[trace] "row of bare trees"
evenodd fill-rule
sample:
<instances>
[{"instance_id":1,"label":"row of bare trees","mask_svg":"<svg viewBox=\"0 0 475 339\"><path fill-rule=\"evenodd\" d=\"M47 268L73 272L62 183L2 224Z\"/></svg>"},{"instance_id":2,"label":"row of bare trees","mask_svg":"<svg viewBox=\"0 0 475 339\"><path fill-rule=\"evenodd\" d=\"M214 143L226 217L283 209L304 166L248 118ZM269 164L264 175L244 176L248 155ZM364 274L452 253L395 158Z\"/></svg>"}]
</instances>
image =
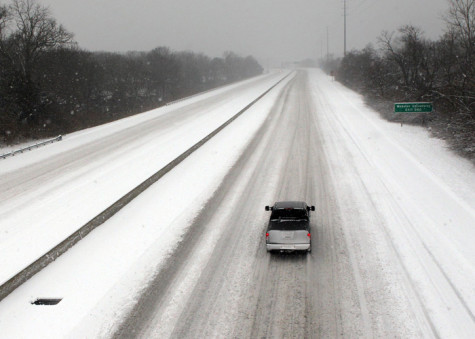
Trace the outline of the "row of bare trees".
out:
<instances>
[{"instance_id":1,"label":"row of bare trees","mask_svg":"<svg viewBox=\"0 0 475 339\"><path fill-rule=\"evenodd\" d=\"M449 10L445 17L448 26L443 36L437 42L425 39L421 30L412 26L401 27L397 33L383 32L380 37L378 50L370 46L362 50L349 52L341 61L337 74L337 79L347 85L363 92L374 101L390 102L433 101L436 111L432 118L432 126L439 135L450 140L455 148L470 157L475 158L475 0L449 0Z\"/></svg>"},{"instance_id":2,"label":"row of bare trees","mask_svg":"<svg viewBox=\"0 0 475 339\"><path fill-rule=\"evenodd\" d=\"M174 52L165 47L159 47L148 52L110 53L80 50L73 40L73 35L55 21L47 8L40 5L34 0L12 0L9 5L0 5L0 142L10 143L23 138L36 138L65 133L103 123L153 108L176 99L225 84L261 74L263 69L253 57L241 57L228 51L222 58L210 58L204 55L190 52Z\"/></svg>"}]
</instances>

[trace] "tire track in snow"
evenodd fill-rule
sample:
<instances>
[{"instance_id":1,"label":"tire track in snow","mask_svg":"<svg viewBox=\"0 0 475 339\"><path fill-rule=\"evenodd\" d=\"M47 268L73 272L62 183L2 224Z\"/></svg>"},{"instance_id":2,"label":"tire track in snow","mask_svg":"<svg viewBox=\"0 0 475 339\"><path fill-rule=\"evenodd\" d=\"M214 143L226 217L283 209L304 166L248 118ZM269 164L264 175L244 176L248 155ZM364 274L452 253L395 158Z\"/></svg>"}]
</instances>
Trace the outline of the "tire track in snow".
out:
<instances>
[{"instance_id":1,"label":"tire track in snow","mask_svg":"<svg viewBox=\"0 0 475 339\"><path fill-rule=\"evenodd\" d=\"M382 134L387 141L400 152L427 177L430 178L433 184L441 188L449 197L455 201L475 219L475 210L469 205L455 194L449 187L438 180L436 176L432 173L419 162L411 154L389 137L376 125L363 114L358 107L340 92L337 93L352 106L359 114L363 118ZM417 235L420 242L431 259L451 288L461 304L473 322L475 323L475 316L462 294L458 289L444 269L439 261L428 247L425 241L420 234L397 200L393 198L392 203L397 206L400 211L400 215L403 215L409 225L410 224L414 234ZM371 159L366 155L366 151L362 148L357 140L353 136L347 127L348 123L341 123L340 117L336 116L339 121L342 128L358 149L361 154L371 166L375 168L377 167ZM387 197L394 197L393 193L381 177L380 180L381 184L387 192ZM386 229L384 233L388 233ZM434 325L431 321L431 325L434 326Z\"/></svg>"},{"instance_id":2,"label":"tire track in snow","mask_svg":"<svg viewBox=\"0 0 475 339\"><path fill-rule=\"evenodd\" d=\"M378 174L373 177L386 192L383 196L389 206L395 211L393 215L398 215L401 220L401 224L404 224L412 230L411 235L407 235L407 244L411 244L412 250L414 257L419 259L421 265L429 270L426 274L431 277L438 274L433 272L437 269L439 278L434 280L438 284L432 284L434 290L440 295L439 300L445 300L445 292L439 291L440 287L444 285L443 280L445 280L446 284L465 311L470 320L475 324L475 317L463 295L456 286L439 261L429 248L424 237L419 233L419 227L416 227L407 213L395 197L394 190L390 189L385 179ZM473 209L465 202L455 195L455 193L446 185L442 183L428 170L421 164L408 152L393 140L382 132L383 131L364 115L355 104L344 95L341 91L337 91L338 95L358 112L359 116L362 118L383 135L384 139L408 159L422 174L430 179L435 186L439 187L452 199L471 215L473 215ZM390 244L395 255L398 259L401 267L412 290L418 301L419 306L424 313L427 323L429 324L434 336L440 337L441 335L439 328L444 325L434 323L432 312L426 305L427 302L425 293L421 294L417 281L414 281L413 273L408 270L406 261L402 257L400 250L396 246L386 227L380 226L381 231L385 234L388 244ZM360 154L373 169L379 168L367 154L348 127L350 125L348 121L342 122L342 117L335 113L334 117L338 122L341 128L357 149ZM378 213L379 207L375 205L375 202L371 199L374 210ZM363 188L368 189L360 177L360 179ZM465 333L471 333L468 328ZM372 196L368 191L368 196ZM426 261L421 259L426 257ZM415 244L417 241L420 245Z\"/></svg>"},{"instance_id":3,"label":"tire track in snow","mask_svg":"<svg viewBox=\"0 0 475 339\"><path fill-rule=\"evenodd\" d=\"M372 262L359 261L361 255L375 256L372 239L367 239L351 226L351 221L367 221L360 215L347 215L339 195L341 174L329 160L328 150L336 151L323 136L327 123L319 118L326 112L318 112L310 101L305 105L296 94L304 90L306 82L301 78L294 81L290 95L280 104L288 106L284 114L280 105L268 118L265 129L259 131L258 135L226 178L191 230L197 240L184 246L169 259L172 270L156 279L139 303L147 306L128 319L128 327L118 336L167 337L306 337L399 337L420 336L421 332L407 328L406 320L412 324L414 320L401 317L395 312L412 310L404 300L397 309L392 305L399 294L385 291L384 282L370 280L387 276ZM270 256L266 254L263 239L266 223L263 217L262 205L268 203L267 199L292 198L296 195L316 204L317 210L312 221L312 233L315 247L310 255ZM365 205L372 219L380 217L374 209ZM211 227L218 233L220 239L208 239ZM188 269L199 271L199 277L189 277ZM208 253L206 258L197 258L204 249ZM181 279L192 279L180 288ZM297 120L302 128L295 134ZM351 161L342 156L338 161ZM418 306L414 313L423 313ZM424 334L433 335L429 328ZM354 194L370 194L363 191Z\"/></svg>"},{"instance_id":4,"label":"tire track in snow","mask_svg":"<svg viewBox=\"0 0 475 339\"><path fill-rule=\"evenodd\" d=\"M369 309L365 294L366 288L360 273L360 268L356 260L356 254L349 238L347 231L343 231L341 235L343 237L344 245L344 250L348 255L348 259L351 266L351 272L355 282L355 287L358 297L361 319L363 325L365 337L374 337ZM328 173L328 177L332 178L332 170L327 161L323 162L319 162L325 165L324 173ZM331 238L334 239L331 243L336 243L336 239L338 239L335 234L335 227L331 227ZM328 183L323 183L323 191L327 192L331 191ZM336 253L334 249L332 249L334 259L342 254L340 253ZM315 116L314 117L313 125L318 126L319 124ZM329 213L337 213L329 208ZM344 335L343 328L339 334ZM334 178L330 181L337 182ZM334 281L337 281L337 277L334 277ZM326 151L324 148L323 150L324 154ZM315 114L319 114L318 110ZM324 158L328 159L328 156ZM335 206L331 207L335 209Z\"/></svg>"},{"instance_id":5,"label":"tire track in snow","mask_svg":"<svg viewBox=\"0 0 475 339\"><path fill-rule=\"evenodd\" d=\"M385 227L380 227L384 234L388 244L390 244L392 250L399 261L399 265L404 273L405 277L418 301L418 306L422 311L426 320L430 327L432 332L435 337L440 337L434 324L429 314L429 310L425 306L423 299L409 273L399 252L395 246ZM352 145L356 148L361 156L370 164L372 163L357 141L349 131L347 127L349 123L343 123L337 114L333 114L332 118L338 122L339 129L337 130L331 124L327 124L333 127L333 134L338 135L339 131L343 131L348 138L352 141ZM367 189L366 185L359 175L357 179L361 186L366 192L365 196L371 197L372 195ZM378 209L373 200L370 197L369 201L372 206L375 214L380 214ZM334 111L327 103L322 103L322 105L326 105L328 111ZM355 261L355 254L353 251L352 256L353 258L352 263L358 267ZM347 236L345 241L349 242L348 236ZM375 180L378 180L378 177L374 177ZM380 219L382 220L385 218L381 216ZM362 284L360 279L360 286Z\"/></svg>"},{"instance_id":6,"label":"tire track in snow","mask_svg":"<svg viewBox=\"0 0 475 339\"><path fill-rule=\"evenodd\" d=\"M268 118L257 134L255 139L250 143L240 159L225 178L214 195L203 208L201 214L194 220L190 229L170 260L168 266L154 277L133 310L112 336L116 338L129 338L138 334L147 337L171 337L173 331L186 335L186 330L192 325L186 321L188 315L196 303L190 302L185 311L182 304L189 298L188 291L179 291L181 280L191 280L195 279L188 276L189 262L197 264L193 259L206 260L198 258L202 257L199 245L208 246L206 237L210 236L211 231L206 231L208 225L214 218L213 211L224 202L229 185L241 176L246 174L243 167L251 156L255 156L253 151L259 144L263 138L269 138L264 133L270 126L278 122L280 116L274 116ZM162 325L159 329L154 329L158 321L164 318L169 319L167 323ZM262 151L265 158L273 155L260 148L259 155ZM206 319L209 315L197 310L198 314ZM263 180L262 173L259 172L255 179L259 178ZM266 178L270 182L275 182L277 178ZM196 336L200 329L195 329ZM179 295L174 294L178 289ZM236 232L232 228L229 232ZM167 314L163 313L165 308Z\"/></svg>"}]
</instances>

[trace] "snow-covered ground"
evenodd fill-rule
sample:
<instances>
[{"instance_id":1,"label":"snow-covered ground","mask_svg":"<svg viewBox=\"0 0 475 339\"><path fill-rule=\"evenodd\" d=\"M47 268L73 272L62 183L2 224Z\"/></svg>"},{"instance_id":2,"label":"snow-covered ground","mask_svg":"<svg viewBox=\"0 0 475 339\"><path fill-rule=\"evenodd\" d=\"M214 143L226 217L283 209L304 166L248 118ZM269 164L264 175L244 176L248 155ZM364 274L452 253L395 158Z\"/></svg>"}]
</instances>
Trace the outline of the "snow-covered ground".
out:
<instances>
[{"instance_id":1,"label":"snow-covered ground","mask_svg":"<svg viewBox=\"0 0 475 339\"><path fill-rule=\"evenodd\" d=\"M354 221L355 209L361 208L361 213L370 225L379 224L377 229L362 228L370 237L383 233L387 238L384 244L390 243L394 248L376 247L373 251L392 255L392 261L400 261L402 265L400 274L407 276L408 282L416 292L414 303L424 306L427 317L438 334L443 337L472 337L475 332L475 245L475 168L471 163L449 151L444 141L430 137L426 129L415 126L405 126L381 120L378 114L367 108L359 95L341 85L315 75L311 81L314 97L323 120L330 126L338 126L326 131L327 138L333 141L340 138L345 147L327 147L335 152L327 153L335 175L344 179L339 191L342 198L352 191L352 198L358 202L357 193L362 189L367 190L372 198L370 202L362 201L357 205L348 205L342 199L340 206L349 226ZM373 207L380 216L376 222L370 219L370 214L364 211ZM362 232L361 228L348 232ZM327 122L335 119L335 124ZM325 100L318 99L325 95Z\"/></svg>"},{"instance_id":2,"label":"snow-covered ground","mask_svg":"<svg viewBox=\"0 0 475 339\"><path fill-rule=\"evenodd\" d=\"M273 73L185 100L175 104L105 125L64 136L62 141L0 161L0 268L0 285L33 262L132 189L189 148L227 120L283 77L286 73Z\"/></svg>"},{"instance_id":3,"label":"snow-covered ground","mask_svg":"<svg viewBox=\"0 0 475 339\"><path fill-rule=\"evenodd\" d=\"M320 71L312 70L309 74L309 88L322 134L323 148L334 180L339 183L337 196L349 247L354 253L367 253L367 258L352 258L363 261L375 258L408 284L414 292L414 307L423 309L435 333L443 337L468 337L475 332L475 247L475 170L473 165L450 152L442 141L430 137L424 128L387 123L365 105L360 96L333 81ZM243 115L108 221L6 298L0 304L0 337L16 338L91 337L107 336L132 306L155 272L173 259L173 251L191 224L267 118L291 78L288 78ZM285 75L274 74L228 87L135 117L67 136L62 142L0 162L0 184L2 188L0 207L0 282L4 281L140 182L230 117ZM383 236L384 240L373 248L362 249L352 242L363 234L376 239ZM218 234L211 234L196 261L205 261L216 244ZM201 270L199 265L190 270L182 289L192 288ZM57 306L36 306L29 303L37 298L63 298ZM37 179L35 172L43 161L51 164ZM19 183L24 172L28 175L20 190L8 183ZM359 284L362 289L368 279L362 270ZM392 287L375 281L374 290ZM429 328L407 333L432 333ZM362 228L351 228L359 222L368 221ZM425 324L425 320L419 318L415 323ZM369 194L371 201L361 199ZM386 312L398 310L389 306Z\"/></svg>"},{"instance_id":4,"label":"snow-covered ground","mask_svg":"<svg viewBox=\"0 0 475 339\"><path fill-rule=\"evenodd\" d=\"M162 108L112 123L65 136L62 142L4 160L0 168L1 174L13 176L23 169L47 162L49 170L54 171L55 157L64 154L102 151L101 146L90 149L86 146L111 135L127 132L133 134L128 143L118 148L107 140L111 149L93 162L85 162L70 174L67 168L56 175L51 184L39 182L37 187L27 186L32 197L20 191L7 200L2 192L0 230L2 236L0 240L0 282L4 282L43 254L112 203L197 142L235 114L289 73L276 73L227 87ZM165 259L169 255L189 224L238 156L239 152L265 118L267 111L254 109L245 122L231 124L234 131L217 140L213 139L199 151L206 156L191 155L184 164L170 173L95 232L91 243L82 242L79 251L74 247L2 302L7 313L25 316L29 319L27 327L17 325L23 320L0 316L0 334L12 333L10 337L50 337L62 337L88 316L93 319L82 329L96 337L104 324L111 325L103 315L113 318L129 307L124 300L113 298L98 309L99 318L91 317L92 311L111 289L119 288L120 294L133 297L148 276L150 267L134 267L135 262L142 262L144 256L148 257L151 267L156 265L155 260ZM60 316L55 312L49 320L43 318L45 307L32 308L30 302L43 297L49 298L54 294L64 299L56 310L65 307ZM172 124L161 122L152 135L143 135L143 124L148 125L163 115L171 119ZM8 303L16 303L14 295L23 288L34 285L36 289L22 296L17 308ZM175 117L190 113L191 118L182 122ZM75 155L69 160L71 168L77 159ZM265 100L270 107L275 96ZM110 239L111 233L118 236L117 241ZM86 337L80 333L73 332L74 337ZM11 193L12 187L7 187L4 193ZM223 141L227 148L218 147ZM38 286L36 279L44 280ZM128 216L128 209L134 212Z\"/></svg>"}]
</instances>

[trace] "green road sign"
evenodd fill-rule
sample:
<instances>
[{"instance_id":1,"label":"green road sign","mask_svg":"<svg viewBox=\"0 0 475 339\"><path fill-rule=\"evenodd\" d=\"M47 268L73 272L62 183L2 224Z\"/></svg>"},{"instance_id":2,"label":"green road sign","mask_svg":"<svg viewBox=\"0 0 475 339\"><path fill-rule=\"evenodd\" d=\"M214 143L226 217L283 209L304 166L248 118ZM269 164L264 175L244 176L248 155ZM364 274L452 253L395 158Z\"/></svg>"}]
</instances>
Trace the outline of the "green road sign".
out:
<instances>
[{"instance_id":1,"label":"green road sign","mask_svg":"<svg viewBox=\"0 0 475 339\"><path fill-rule=\"evenodd\" d=\"M415 102L413 103L395 103L394 112L397 113L428 113L432 112L433 108L433 106L431 102Z\"/></svg>"}]
</instances>

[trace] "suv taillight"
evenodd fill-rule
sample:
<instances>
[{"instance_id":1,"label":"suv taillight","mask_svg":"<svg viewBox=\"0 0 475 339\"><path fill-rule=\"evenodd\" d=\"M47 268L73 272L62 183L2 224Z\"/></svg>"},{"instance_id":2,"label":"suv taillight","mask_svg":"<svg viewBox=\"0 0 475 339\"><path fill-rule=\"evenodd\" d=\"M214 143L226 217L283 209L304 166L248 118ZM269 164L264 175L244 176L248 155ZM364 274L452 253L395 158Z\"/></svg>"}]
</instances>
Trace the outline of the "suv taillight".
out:
<instances>
[{"instance_id":1,"label":"suv taillight","mask_svg":"<svg viewBox=\"0 0 475 339\"><path fill-rule=\"evenodd\" d=\"M311 235L309 232L307 235L310 239Z\"/></svg>"},{"instance_id":2,"label":"suv taillight","mask_svg":"<svg viewBox=\"0 0 475 339\"><path fill-rule=\"evenodd\" d=\"M269 233L266 233L266 240L269 236Z\"/></svg>"}]
</instances>

